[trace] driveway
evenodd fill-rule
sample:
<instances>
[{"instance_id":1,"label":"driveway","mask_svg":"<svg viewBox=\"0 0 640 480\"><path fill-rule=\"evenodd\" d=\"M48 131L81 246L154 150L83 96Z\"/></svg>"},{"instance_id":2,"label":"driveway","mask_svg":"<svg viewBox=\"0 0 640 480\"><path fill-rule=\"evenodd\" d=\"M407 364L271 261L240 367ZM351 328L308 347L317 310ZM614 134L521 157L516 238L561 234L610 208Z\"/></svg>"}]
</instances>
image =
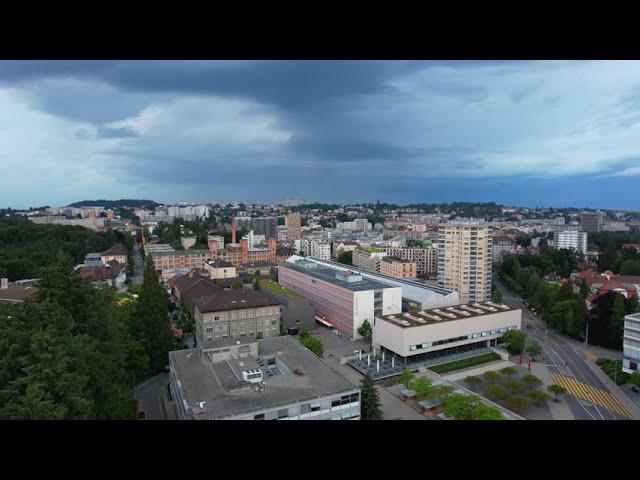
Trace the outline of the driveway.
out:
<instances>
[{"instance_id":1,"label":"driveway","mask_svg":"<svg viewBox=\"0 0 640 480\"><path fill-rule=\"evenodd\" d=\"M165 391L169 382L169 373L161 373L135 386L134 398L142 400L147 420L166 420L161 398Z\"/></svg>"}]
</instances>

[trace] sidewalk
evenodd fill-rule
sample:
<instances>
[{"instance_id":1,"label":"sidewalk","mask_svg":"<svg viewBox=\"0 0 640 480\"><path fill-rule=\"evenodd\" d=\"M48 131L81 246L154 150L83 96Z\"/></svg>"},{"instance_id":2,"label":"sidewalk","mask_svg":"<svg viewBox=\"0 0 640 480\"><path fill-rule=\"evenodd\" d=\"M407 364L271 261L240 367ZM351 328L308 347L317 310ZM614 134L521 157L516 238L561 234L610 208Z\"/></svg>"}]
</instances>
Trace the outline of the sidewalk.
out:
<instances>
[{"instance_id":1,"label":"sidewalk","mask_svg":"<svg viewBox=\"0 0 640 480\"><path fill-rule=\"evenodd\" d=\"M559 403L550 400L547 404L553 420L574 420L575 417L566 403L561 398ZM547 386L555 383L552 379L548 368L543 364L532 362L531 365L531 373L539 377L543 381L544 387L544 391L546 392Z\"/></svg>"}]
</instances>

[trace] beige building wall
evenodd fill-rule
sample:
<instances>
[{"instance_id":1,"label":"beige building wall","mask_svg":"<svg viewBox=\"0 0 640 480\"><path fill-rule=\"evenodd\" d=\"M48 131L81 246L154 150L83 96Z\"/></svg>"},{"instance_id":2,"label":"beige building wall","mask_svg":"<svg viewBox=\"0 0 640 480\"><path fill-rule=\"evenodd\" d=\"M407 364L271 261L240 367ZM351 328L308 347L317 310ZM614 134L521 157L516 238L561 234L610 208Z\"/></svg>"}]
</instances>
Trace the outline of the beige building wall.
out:
<instances>
[{"instance_id":1,"label":"beige building wall","mask_svg":"<svg viewBox=\"0 0 640 480\"><path fill-rule=\"evenodd\" d=\"M224 311L201 313L196 305L195 309L196 337L199 345L203 341L237 337L247 335L256 335L260 333L265 337L279 336L280 332L280 305L272 306Z\"/></svg>"},{"instance_id":2,"label":"beige building wall","mask_svg":"<svg viewBox=\"0 0 640 480\"><path fill-rule=\"evenodd\" d=\"M293 241L301 238L301 214L297 212L291 213L285 216L285 226L287 229L287 237L289 241Z\"/></svg>"},{"instance_id":3,"label":"beige building wall","mask_svg":"<svg viewBox=\"0 0 640 480\"><path fill-rule=\"evenodd\" d=\"M491 294L492 268L492 226L480 221L459 221L439 225L439 240L438 283L440 287L451 289L458 291L462 303L490 300Z\"/></svg>"}]
</instances>

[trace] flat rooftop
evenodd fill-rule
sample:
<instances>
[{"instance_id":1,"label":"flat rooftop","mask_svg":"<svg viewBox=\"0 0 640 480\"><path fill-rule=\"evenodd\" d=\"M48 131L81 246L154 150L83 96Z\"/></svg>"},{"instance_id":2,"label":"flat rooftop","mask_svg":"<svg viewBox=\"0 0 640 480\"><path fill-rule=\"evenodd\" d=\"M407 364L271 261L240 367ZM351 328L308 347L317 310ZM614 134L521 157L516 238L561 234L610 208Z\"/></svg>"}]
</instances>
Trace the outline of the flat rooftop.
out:
<instances>
[{"instance_id":1,"label":"flat rooftop","mask_svg":"<svg viewBox=\"0 0 640 480\"><path fill-rule=\"evenodd\" d=\"M446 307L428 309L415 312L401 313L376 317L376 318L400 327L405 328L418 327L437 324L448 321L461 320L510 311L521 310L509 306L488 301L481 302L469 303Z\"/></svg>"},{"instance_id":2,"label":"flat rooftop","mask_svg":"<svg viewBox=\"0 0 640 480\"><path fill-rule=\"evenodd\" d=\"M371 280L363 277L361 280L349 282L336 277L336 273L342 273L335 269L313 262L303 261L295 263L286 263L279 268L289 268L300 273L325 281L339 287L354 291L380 290L379 289L391 288L390 286L381 282ZM353 270L355 276L359 275L359 271Z\"/></svg>"},{"instance_id":3,"label":"flat rooftop","mask_svg":"<svg viewBox=\"0 0 640 480\"><path fill-rule=\"evenodd\" d=\"M333 271L340 269L348 268L353 271L371 277L380 279L380 284L387 280L391 283L398 283L410 287L419 288L435 292L441 295L450 295L455 293L456 291L428 284L414 280L398 278L374 272L372 272L352 267L329 260L324 260L313 257L303 257L306 259ZM288 261L283 266L289 266L293 263Z\"/></svg>"},{"instance_id":4,"label":"flat rooftop","mask_svg":"<svg viewBox=\"0 0 640 480\"><path fill-rule=\"evenodd\" d=\"M170 356L189 408L195 407L193 411L196 419L221 418L268 408L275 408L297 402L352 391L358 388L330 368L323 361L290 337L275 337L258 340L258 356L215 362L210 361L205 353L201 355L198 349L181 350L170 352ZM261 370L263 377L264 391L259 391L255 385L239 379L245 370Z\"/></svg>"}]
</instances>

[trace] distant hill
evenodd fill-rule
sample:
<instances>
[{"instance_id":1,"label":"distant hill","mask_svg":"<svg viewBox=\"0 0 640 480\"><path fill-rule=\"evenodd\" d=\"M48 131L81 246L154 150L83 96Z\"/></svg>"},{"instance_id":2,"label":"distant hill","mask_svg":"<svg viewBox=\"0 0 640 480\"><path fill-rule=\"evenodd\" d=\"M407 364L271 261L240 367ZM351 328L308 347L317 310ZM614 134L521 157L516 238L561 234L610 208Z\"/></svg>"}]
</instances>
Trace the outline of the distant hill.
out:
<instances>
[{"instance_id":1,"label":"distant hill","mask_svg":"<svg viewBox=\"0 0 640 480\"><path fill-rule=\"evenodd\" d=\"M72 207L100 206L107 208L131 207L134 208L154 208L160 204L157 203L151 200L135 199L108 200L100 199L98 200L86 200L73 203L67 206Z\"/></svg>"}]
</instances>

